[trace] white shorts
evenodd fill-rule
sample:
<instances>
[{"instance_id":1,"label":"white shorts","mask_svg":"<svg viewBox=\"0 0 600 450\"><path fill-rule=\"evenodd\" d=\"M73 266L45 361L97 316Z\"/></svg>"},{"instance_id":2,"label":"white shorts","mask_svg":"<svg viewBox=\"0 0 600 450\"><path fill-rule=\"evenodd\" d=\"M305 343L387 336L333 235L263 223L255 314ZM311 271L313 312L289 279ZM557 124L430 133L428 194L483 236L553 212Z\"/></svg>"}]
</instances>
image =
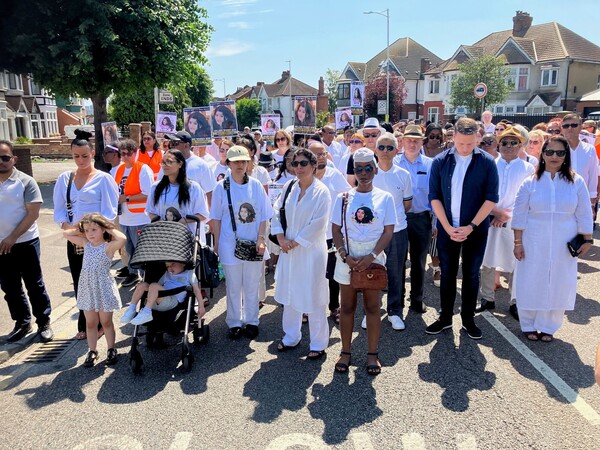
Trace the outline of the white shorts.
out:
<instances>
[{"instance_id":1,"label":"white shorts","mask_svg":"<svg viewBox=\"0 0 600 450\"><path fill-rule=\"evenodd\" d=\"M350 245L349 254L353 257L361 257L370 254L375 247L378 241L364 242L358 242L349 240L349 247ZM334 280L340 284L346 285L350 285L350 269L348 265L344 263L338 253L336 256L337 259L334 274ZM384 252L381 252L373 262L378 264L385 265L386 257Z\"/></svg>"},{"instance_id":2,"label":"white shorts","mask_svg":"<svg viewBox=\"0 0 600 450\"><path fill-rule=\"evenodd\" d=\"M168 296L160 299L160 303L156 303L153 307L152 309L158 311L167 311L172 309L178 306L179 302L177 297L175 296Z\"/></svg>"}]
</instances>

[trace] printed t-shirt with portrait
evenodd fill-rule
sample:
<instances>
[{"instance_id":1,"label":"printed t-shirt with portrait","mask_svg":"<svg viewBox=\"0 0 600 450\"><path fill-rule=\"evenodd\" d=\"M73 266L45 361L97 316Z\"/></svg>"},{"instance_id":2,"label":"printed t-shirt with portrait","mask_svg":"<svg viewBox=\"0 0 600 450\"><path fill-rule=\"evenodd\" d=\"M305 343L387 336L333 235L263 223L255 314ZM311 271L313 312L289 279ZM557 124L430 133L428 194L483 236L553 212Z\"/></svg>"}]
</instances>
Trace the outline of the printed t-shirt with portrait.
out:
<instances>
[{"instance_id":1,"label":"printed t-shirt with portrait","mask_svg":"<svg viewBox=\"0 0 600 450\"><path fill-rule=\"evenodd\" d=\"M257 179L249 177L247 184L239 184L230 177L230 191L234 217L237 231L234 235L233 231L227 193L224 187L224 180L218 183L213 193L211 206L210 219L221 221L219 241L219 258L222 264L236 265L243 262L234 256L236 234L238 239L257 241L260 223L270 219L273 214L273 209L264 188Z\"/></svg>"},{"instance_id":2,"label":"printed t-shirt with portrait","mask_svg":"<svg viewBox=\"0 0 600 450\"><path fill-rule=\"evenodd\" d=\"M167 270L157 283L163 286L165 290L168 290L183 287L192 286L198 283L198 280L193 270L184 270L183 272L176 274L171 273ZM177 299L179 303L184 302L186 295L186 291L184 291L174 295Z\"/></svg>"},{"instance_id":3,"label":"printed t-shirt with portrait","mask_svg":"<svg viewBox=\"0 0 600 450\"><path fill-rule=\"evenodd\" d=\"M380 238L383 233L385 225L396 225L397 221L395 205L393 198L389 193L374 187L372 191L364 193L357 192L355 188L349 191L345 220L347 225L349 240L364 243L376 241ZM342 233L345 233L341 218L343 194L339 194L336 199L333 208L332 219L332 223L342 227Z\"/></svg>"},{"instance_id":4,"label":"printed t-shirt with portrait","mask_svg":"<svg viewBox=\"0 0 600 450\"><path fill-rule=\"evenodd\" d=\"M229 169L227 165L222 165L219 161L213 168L213 178L217 183L225 178L225 176L229 173Z\"/></svg>"}]
</instances>

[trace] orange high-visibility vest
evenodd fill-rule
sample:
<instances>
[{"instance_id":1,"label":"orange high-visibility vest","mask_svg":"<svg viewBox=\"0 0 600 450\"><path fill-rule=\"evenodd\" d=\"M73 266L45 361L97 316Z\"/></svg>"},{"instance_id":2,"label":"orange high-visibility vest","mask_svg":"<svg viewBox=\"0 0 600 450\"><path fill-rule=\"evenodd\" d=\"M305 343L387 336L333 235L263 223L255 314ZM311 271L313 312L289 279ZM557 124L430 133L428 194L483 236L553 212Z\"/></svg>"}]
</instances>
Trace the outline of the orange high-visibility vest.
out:
<instances>
[{"instance_id":1,"label":"orange high-visibility vest","mask_svg":"<svg viewBox=\"0 0 600 450\"><path fill-rule=\"evenodd\" d=\"M139 177L142 168L144 164L138 161L136 161L133 165L124 185L124 195L128 197L142 193ZM137 200L135 201L131 201L126 204L129 211L133 213L145 213L146 200ZM115 176L116 185L120 185L122 179L126 168L125 164L119 166Z\"/></svg>"},{"instance_id":2,"label":"orange high-visibility vest","mask_svg":"<svg viewBox=\"0 0 600 450\"><path fill-rule=\"evenodd\" d=\"M152 169L154 177L154 181L156 181L159 172L161 168L162 159L163 155L161 150L155 150L151 158L149 157L148 152L142 152L138 150L137 155L137 161L142 162L140 163L146 164Z\"/></svg>"}]
</instances>

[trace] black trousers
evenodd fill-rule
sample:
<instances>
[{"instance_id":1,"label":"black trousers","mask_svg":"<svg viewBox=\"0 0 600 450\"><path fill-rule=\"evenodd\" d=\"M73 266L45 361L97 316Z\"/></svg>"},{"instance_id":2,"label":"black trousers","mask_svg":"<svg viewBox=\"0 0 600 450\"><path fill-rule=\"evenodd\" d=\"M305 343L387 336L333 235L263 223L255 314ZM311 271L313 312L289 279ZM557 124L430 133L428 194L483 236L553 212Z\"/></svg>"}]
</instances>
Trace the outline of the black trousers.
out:
<instances>
[{"instance_id":1,"label":"black trousers","mask_svg":"<svg viewBox=\"0 0 600 450\"><path fill-rule=\"evenodd\" d=\"M409 252L407 253L411 263L410 274L410 302L422 302L423 298L424 282L426 262L428 252L432 236L432 231L431 214L428 212L414 214L412 213L407 213Z\"/></svg>"},{"instance_id":2,"label":"black trousers","mask_svg":"<svg viewBox=\"0 0 600 450\"><path fill-rule=\"evenodd\" d=\"M326 275L329 285L329 310L332 311L340 307L340 302L339 298L340 294L340 289L339 284L333 279L336 263L336 253L329 252L327 264ZM333 240L328 238L327 243L327 247L329 251L333 245Z\"/></svg>"}]
</instances>

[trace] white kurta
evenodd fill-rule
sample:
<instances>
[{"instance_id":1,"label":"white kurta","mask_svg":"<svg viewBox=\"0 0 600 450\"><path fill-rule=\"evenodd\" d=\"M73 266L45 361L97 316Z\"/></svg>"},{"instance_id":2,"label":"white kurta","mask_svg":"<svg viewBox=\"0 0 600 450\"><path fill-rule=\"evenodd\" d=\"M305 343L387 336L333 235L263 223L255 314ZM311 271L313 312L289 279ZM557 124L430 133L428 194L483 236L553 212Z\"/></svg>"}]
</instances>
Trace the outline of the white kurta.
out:
<instances>
[{"instance_id":1,"label":"white kurta","mask_svg":"<svg viewBox=\"0 0 600 450\"><path fill-rule=\"evenodd\" d=\"M329 300L328 280L325 278L327 258L326 232L330 215L331 200L328 188L316 178L306 191L302 199L298 201L300 190L299 183L295 183L286 202L285 209L287 223L286 238L295 241L300 245L289 252L280 254L275 275L276 284L274 297L276 301L284 305L291 305L295 310L306 313L311 313L326 305ZM275 211L270 229L273 234L283 233L279 213L283 197L281 195L274 206ZM284 190L288 188L286 183Z\"/></svg>"},{"instance_id":2,"label":"white kurta","mask_svg":"<svg viewBox=\"0 0 600 450\"><path fill-rule=\"evenodd\" d=\"M534 176L525 180L518 191L513 216L512 229L523 230L524 258L515 264L514 293L519 309L530 310L572 310L575 305L577 277L577 258L572 257L567 248L567 243L578 234L591 234L593 229L588 190L581 176L575 175L574 183L569 183L556 174L553 180L546 171L538 181Z\"/></svg>"},{"instance_id":3,"label":"white kurta","mask_svg":"<svg viewBox=\"0 0 600 450\"><path fill-rule=\"evenodd\" d=\"M534 167L525 161L517 158L510 163L500 157L496 161L499 178L499 199L496 208L509 210L512 215L518 190L524 180L534 172ZM509 219L505 227L500 228L490 227L489 229L485 253L482 265L491 268L500 268L504 271L509 272L513 272L516 259L513 254L514 240L514 234L511 228L512 219Z\"/></svg>"}]
</instances>

